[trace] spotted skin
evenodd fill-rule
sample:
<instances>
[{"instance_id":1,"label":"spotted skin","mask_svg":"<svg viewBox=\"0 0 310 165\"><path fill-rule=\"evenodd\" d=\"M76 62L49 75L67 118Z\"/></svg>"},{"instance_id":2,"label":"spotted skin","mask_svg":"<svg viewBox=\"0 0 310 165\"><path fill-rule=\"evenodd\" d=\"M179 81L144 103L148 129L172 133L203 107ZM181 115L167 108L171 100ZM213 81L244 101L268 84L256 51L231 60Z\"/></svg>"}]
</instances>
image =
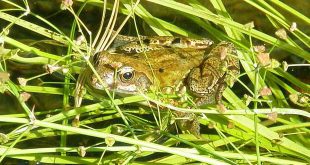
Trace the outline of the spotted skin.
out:
<instances>
[{"instance_id":1,"label":"spotted skin","mask_svg":"<svg viewBox=\"0 0 310 165\"><path fill-rule=\"evenodd\" d=\"M202 39L195 39L183 37L162 36L158 36L150 37L142 36L141 38L141 42L132 38L131 37L127 39L128 43L112 48L108 51L111 53L119 53L132 54L155 50L163 49L168 48L197 49L206 49L215 43L212 40L204 38ZM124 37L120 38L126 40L126 38Z\"/></svg>"},{"instance_id":2,"label":"spotted skin","mask_svg":"<svg viewBox=\"0 0 310 165\"><path fill-rule=\"evenodd\" d=\"M193 68L188 76L187 80L187 84L190 92L197 97L196 104L201 105L208 103L209 104L220 104L222 99L222 94L228 84L233 84L239 74L240 70L239 65L239 61L237 57L236 50L233 44L228 42L221 42L212 49L209 54L204 61L199 67Z\"/></svg>"},{"instance_id":3,"label":"spotted skin","mask_svg":"<svg viewBox=\"0 0 310 165\"><path fill-rule=\"evenodd\" d=\"M237 57L236 50L233 44L228 42L221 42L215 46L210 39L194 39L182 37L149 37L143 36L140 38L142 42L140 43L138 38L122 36L118 40L123 40L123 43L110 49L106 52L102 52L94 61L96 70L103 81L107 83L109 88L114 90L119 93L134 94L143 91L147 91L152 84L161 88L170 87L174 87L182 83L188 88L189 93L195 97L195 101L197 105L210 104L220 104L222 99L222 94L228 84L233 84L236 78L239 74L239 61ZM191 118L189 119L182 119L177 122L181 130L186 130L200 138L200 128L198 120L195 116L195 114L189 113L175 112L174 115L179 118ZM103 88L100 84L96 77L93 75L89 78L90 85L99 90ZM116 62L120 63L120 65L113 64ZM128 78L128 75L134 76Z\"/></svg>"}]
</instances>

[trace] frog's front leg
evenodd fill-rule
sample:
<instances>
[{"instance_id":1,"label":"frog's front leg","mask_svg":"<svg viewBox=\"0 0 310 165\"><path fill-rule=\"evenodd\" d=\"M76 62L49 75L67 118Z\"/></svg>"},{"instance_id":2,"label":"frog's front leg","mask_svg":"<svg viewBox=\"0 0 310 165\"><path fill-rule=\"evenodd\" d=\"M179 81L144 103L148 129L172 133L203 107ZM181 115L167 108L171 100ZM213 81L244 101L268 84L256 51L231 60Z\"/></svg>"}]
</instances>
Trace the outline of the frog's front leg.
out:
<instances>
[{"instance_id":1,"label":"frog's front leg","mask_svg":"<svg viewBox=\"0 0 310 165\"><path fill-rule=\"evenodd\" d=\"M210 104L217 104L221 103L222 98L222 94L228 84L232 85L235 81L236 76L239 74L239 61L237 57L236 50L233 44L228 42L221 42L213 48L207 56L204 62L197 68L192 69L188 76L187 83L190 91L193 95L197 97L196 103L197 105Z\"/></svg>"}]
</instances>

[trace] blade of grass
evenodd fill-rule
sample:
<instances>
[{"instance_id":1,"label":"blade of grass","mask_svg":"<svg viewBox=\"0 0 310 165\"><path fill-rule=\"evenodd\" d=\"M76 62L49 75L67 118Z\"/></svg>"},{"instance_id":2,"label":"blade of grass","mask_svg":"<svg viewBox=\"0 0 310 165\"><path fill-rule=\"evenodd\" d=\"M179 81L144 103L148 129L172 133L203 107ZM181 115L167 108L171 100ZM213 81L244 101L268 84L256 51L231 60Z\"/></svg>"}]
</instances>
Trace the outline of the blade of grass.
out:
<instances>
[{"instance_id":1,"label":"blade of grass","mask_svg":"<svg viewBox=\"0 0 310 165\"><path fill-rule=\"evenodd\" d=\"M195 9L187 5L173 1L165 0L157 1L159 0L146 0L149 2L153 2L151 3L157 4L170 8L195 16L205 19L224 26L229 26L229 27L238 31L249 35L263 41L277 46L280 48L288 51L309 61L310 61L310 53L306 51L287 44L286 43L266 34L254 29L250 29L250 30L243 25L239 23L218 16L213 14L208 14L204 11L197 9Z\"/></svg>"},{"instance_id":2,"label":"blade of grass","mask_svg":"<svg viewBox=\"0 0 310 165\"><path fill-rule=\"evenodd\" d=\"M49 59L56 60L62 60L61 57L56 55L41 51L38 49L33 47L27 46L27 45L20 42L7 36L3 36L4 40L6 43L18 48L19 48L27 52L31 52L42 57L45 57Z\"/></svg>"},{"instance_id":3,"label":"blade of grass","mask_svg":"<svg viewBox=\"0 0 310 165\"><path fill-rule=\"evenodd\" d=\"M281 1L277 0L267 0L269 1L273 3L273 4L278 6L279 7L280 7L285 10L291 14L292 14L304 21L308 24L310 24L310 19L304 15L297 11L291 7L287 5Z\"/></svg>"},{"instance_id":4,"label":"blade of grass","mask_svg":"<svg viewBox=\"0 0 310 165\"><path fill-rule=\"evenodd\" d=\"M295 156L301 157L302 158L308 161L310 160L310 150L304 147L285 137L284 137L280 139L281 141L281 143L276 145L283 147L296 153ZM249 129L254 132L254 125L253 121L245 116L235 116L231 115L226 117L231 120L232 120L237 124L241 124L241 127L245 127L245 128ZM271 141L272 141L275 139L279 139L279 134L273 131L258 123L257 126L257 130L260 135L266 138Z\"/></svg>"},{"instance_id":5,"label":"blade of grass","mask_svg":"<svg viewBox=\"0 0 310 165\"><path fill-rule=\"evenodd\" d=\"M192 159L203 162L213 164L227 164L222 162L215 159L209 158L205 156L196 154L187 153L167 147L153 143L140 140L138 140L126 137L112 134L105 133L92 130L79 128L75 127L66 126L58 124L36 120L33 123L34 126L44 127L59 130L73 132L94 137L103 138L101 139L108 138L112 138L116 140L117 141L135 145L142 146L155 149L169 153L178 155ZM22 123L26 124L30 121L26 119L16 118L0 117L0 121L3 122L18 123Z\"/></svg>"},{"instance_id":6,"label":"blade of grass","mask_svg":"<svg viewBox=\"0 0 310 165\"><path fill-rule=\"evenodd\" d=\"M52 31L43 27L32 23L8 14L0 11L0 19L2 19L11 22L15 22L13 23L29 30L39 34L41 35L49 38L59 42L62 43L66 44L67 42L65 38L64 40L64 37L58 33Z\"/></svg>"},{"instance_id":7,"label":"blade of grass","mask_svg":"<svg viewBox=\"0 0 310 165\"><path fill-rule=\"evenodd\" d=\"M291 24L281 13L277 12L274 8L264 1L259 1L245 0L245 2L246 2L263 12L274 19L284 27L289 30ZM292 32L296 37L306 45L309 47L310 47L310 37L308 36L298 29L297 29L293 32ZM271 13L274 12L275 14Z\"/></svg>"}]
</instances>

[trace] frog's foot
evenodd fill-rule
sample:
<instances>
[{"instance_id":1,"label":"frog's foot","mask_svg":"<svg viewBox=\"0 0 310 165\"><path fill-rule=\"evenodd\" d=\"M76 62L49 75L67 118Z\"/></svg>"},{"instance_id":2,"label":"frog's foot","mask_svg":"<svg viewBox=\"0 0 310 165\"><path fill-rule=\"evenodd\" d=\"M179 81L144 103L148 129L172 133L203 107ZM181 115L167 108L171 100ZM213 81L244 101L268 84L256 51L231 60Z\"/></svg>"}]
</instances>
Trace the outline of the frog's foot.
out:
<instances>
[{"instance_id":1,"label":"frog's foot","mask_svg":"<svg viewBox=\"0 0 310 165\"><path fill-rule=\"evenodd\" d=\"M197 118L197 114L196 116L194 113L176 112L174 113L177 118L183 118L178 120L177 119L177 124L183 133L184 132L188 132L192 134L196 137L200 139L201 138L200 131L200 124Z\"/></svg>"},{"instance_id":2,"label":"frog's foot","mask_svg":"<svg viewBox=\"0 0 310 165\"><path fill-rule=\"evenodd\" d=\"M222 84L221 82L217 88L216 92L215 93L215 103L220 104L222 103L222 96L224 91L227 86L227 84L223 81L225 80L222 80Z\"/></svg>"},{"instance_id":3,"label":"frog's foot","mask_svg":"<svg viewBox=\"0 0 310 165\"><path fill-rule=\"evenodd\" d=\"M216 99L214 95L210 94L211 95L207 95L203 97L197 97L195 101L196 106L201 106L205 104L214 104L216 101Z\"/></svg>"},{"instance_id":4,"label":"frog's foot","mask_svg":"<svg viewBox=\"0 0 310 165\"><path fill-rule=\"evenodd\" d=\"M217 86L217 90L216 88L214 93L212 93L206 94L200 97L197 97L195 101L196 106L200 106L206 104L222 104L222 98L223 92L227 86L226 83L221 83Z\"/></svg>"},{"instance_id":5,"label":"frog's foot","mask_svg":"<svg viewBox=\"0 0 310 165\"><path fill-rule=\"evenodd\" d=\"M221 77L218 73L218 69L204 65L203 68L195 68L190 71L187 81L190 93L198 98L196 103L197 105L201 105L207 103L211 104L215 103L215 99L214 97L218 87L221 82L218 81Z\"/></svg>"}]
</instances>

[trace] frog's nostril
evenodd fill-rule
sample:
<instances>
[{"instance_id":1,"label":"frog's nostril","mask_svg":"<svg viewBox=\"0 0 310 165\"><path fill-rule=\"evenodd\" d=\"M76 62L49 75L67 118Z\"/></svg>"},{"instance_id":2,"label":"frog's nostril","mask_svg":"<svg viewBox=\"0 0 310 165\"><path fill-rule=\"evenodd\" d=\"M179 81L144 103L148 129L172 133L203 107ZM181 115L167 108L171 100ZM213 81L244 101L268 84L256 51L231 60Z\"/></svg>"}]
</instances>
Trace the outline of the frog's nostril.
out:
<instances>
[{"instance_id":1,"label":"frog's nostril","mask_svg":"<svg viewBox=\"0 0 310 165\"><path fill-rule=\"evenodd\" d=\"M149 45L151 41L149 40L151 39L144 39L143 42L144 44Z\"/></svg>"},{"instance_id":2,"label":"frog's nostril","mask_svg":"<svg viewBox=\"0 0 310 165\"><path fill-rule=\"evenodd\" d=\"M172 40L171 44L180 44L181 42L181 38L177 38L179 37L175 38L176 39Z\"/></svg>"}]
</instances>

